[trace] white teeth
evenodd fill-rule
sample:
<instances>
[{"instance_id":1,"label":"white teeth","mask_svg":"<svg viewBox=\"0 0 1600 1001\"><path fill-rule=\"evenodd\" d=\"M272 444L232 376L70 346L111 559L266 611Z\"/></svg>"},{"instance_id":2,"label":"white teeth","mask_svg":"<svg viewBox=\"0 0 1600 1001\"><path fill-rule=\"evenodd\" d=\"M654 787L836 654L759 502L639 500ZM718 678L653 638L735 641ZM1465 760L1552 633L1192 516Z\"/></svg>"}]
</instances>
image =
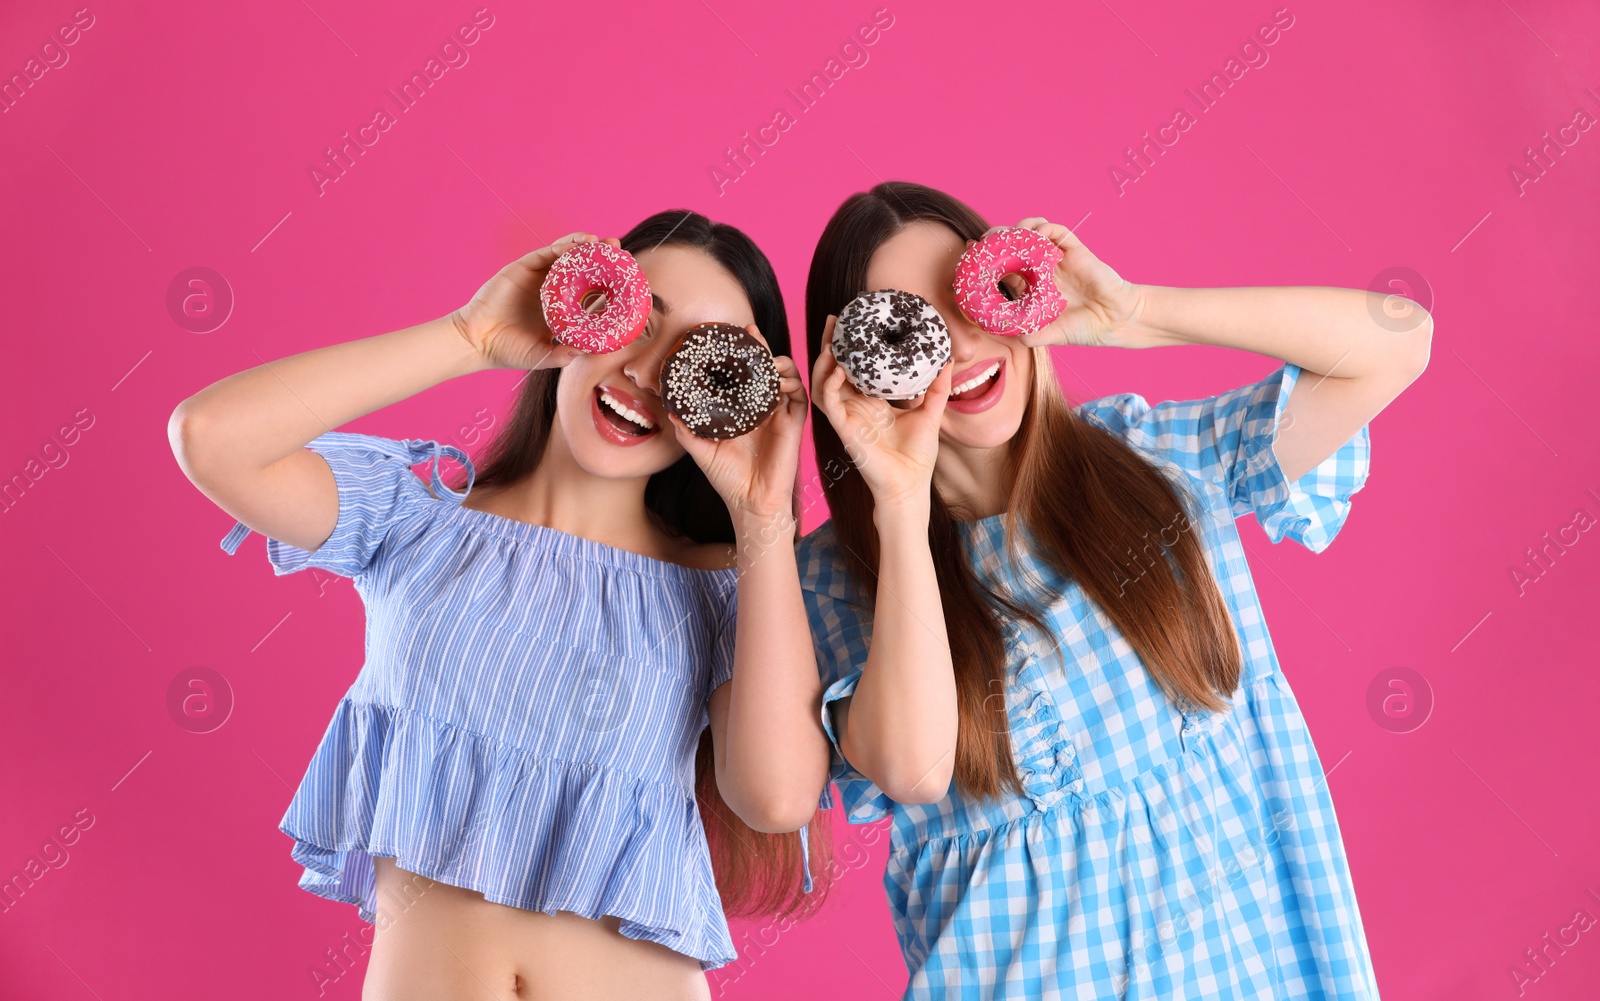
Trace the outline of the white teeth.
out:
<instances>
[{"instance_id":1,"label":"white teeth","mask_svg":"<svg viewBox=\"0 0 1600 1001\"><path fill-rule=\"evenodd\" d=\"M999 371L1000 363L997 361L987 368L980 374L952 388L951 395L957 395L974 389L990 379Z\"/></svg>"},{"instance_id":2,"label":"white teeth","mask_svg":"<svg viewBox=\"0 0 1600 1001\"><path fill-rule=\"evenodd\" d=\"M634 411L606 392L602 392L600 396L602 401L617 413L645 430L655 430L656 424L643 415Z\"/></svg>"}]
</instances>

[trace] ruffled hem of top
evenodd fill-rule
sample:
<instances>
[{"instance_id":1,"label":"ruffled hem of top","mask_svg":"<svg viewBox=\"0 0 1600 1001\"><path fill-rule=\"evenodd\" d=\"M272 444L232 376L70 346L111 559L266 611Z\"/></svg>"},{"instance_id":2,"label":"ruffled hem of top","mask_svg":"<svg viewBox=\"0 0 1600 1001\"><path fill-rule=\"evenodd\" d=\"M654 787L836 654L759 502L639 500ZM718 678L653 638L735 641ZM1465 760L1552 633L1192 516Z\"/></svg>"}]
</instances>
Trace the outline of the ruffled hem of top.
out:
<instances>
[{"instance_id":1,"label":"ruffled hem of top","mask_svg":"<svg viewBox=\"0 0 1600 1001\"><path fill-rule=\"evenodd\" d=\"M481 892L489 901L546 913L566 911L590 918L617 916L624 937L654 942L699 960L703 970L715 969L737 958L720 904L695 801L679 789L586 764L540 758L516 747L416 712L343 698L279 828L297 841L290 854L305 870L299 886L323 897L355 905L367 923L409 903L377 899L373 857L392 857L400 868L440 882Z\"/></svg>"}]
</instances>

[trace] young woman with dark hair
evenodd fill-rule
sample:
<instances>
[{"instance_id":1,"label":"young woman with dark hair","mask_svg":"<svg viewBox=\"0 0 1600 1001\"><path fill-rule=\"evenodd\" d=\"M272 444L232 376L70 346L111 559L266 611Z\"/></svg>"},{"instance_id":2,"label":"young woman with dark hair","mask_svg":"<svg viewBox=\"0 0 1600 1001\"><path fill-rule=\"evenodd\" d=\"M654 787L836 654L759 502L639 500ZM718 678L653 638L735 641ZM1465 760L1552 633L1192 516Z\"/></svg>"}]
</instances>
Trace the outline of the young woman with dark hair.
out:
<instances>
[{"instance_id":1,"label":"young woman with dark hair","mask_svg":"<svg viewBox=\"0 0 1600 1001\"><path fill-rule=\"evenodd\" d=\"M978 214L954 197L921 185L891 181L846 200L823 230L805 294L816 453L832 519L801 541L800 571L825 686L823 720L838 753L833 769L851 822L893 818L886 886L915 998L1376 998L1376 984L1325 774L1294 696L1279 669L1234 520L1254 512L1273 543L1287 537L1320 552L1337 533L1368 470L1368 423L1425 368L1432 319L1417 306L1411 325L1373 322L1376 294L1328 287L1189 289L1129 284L1062 226L1036 218L1021 221L1065 251L1054 277L1070 305L1048 328L1024 337L991 336L960 313L951 284L963 249L988 231ZM1049 345L1125 346L1208 344L1254 351L1285 362L1264 379L1215 397L1153 405L1131 393L1070 405L1058 384ZM840 310L860 292L911 291L936 305L951 330L953 357L929 390L900 407L857 393L826 346Z\"/></svg>"},{"instance_id":2,"label":"young woman with dark hair","mask_svg":"<svg viewBox=\"0 0 1600 1001\"><path fill-rule=\"evenodd\" d=\"M306 890L355 905L376 929L362 997L391 1000L480 997L708 998L704 971L736 959L723 913L794 913L815 904L810 870L825 871L826 834L813 825L829 753L816 719L820 688L794 565L793 487L806 404L777 283L768 260L741 231L680 209L651 216L614 244L635 255L654 299L644 335L615 353L587 354L553 343L537 298L545 272L566 247L596 237L576 233L505 266L462 309L414 327L306 352L230 376L187 399L174 411L169 434L185 474L239 522L222 545L232 553L252 528L268 536L267 553L279 575L312 566L352 578L367 608L367 661L336 712L280 827L293 838ZM684 329L714 320L748 327L778 356L780 409L749 436L721 443L695 438L664 410L657 391L663 351ZM508 421L476 468L464 451L435 442L326 431L460 375L496 368L528 370ZM438 463L444 453L464 464L461 480L446 486ZM431 491L410 468L431 462Z\"/></svg>"}]
</instances>

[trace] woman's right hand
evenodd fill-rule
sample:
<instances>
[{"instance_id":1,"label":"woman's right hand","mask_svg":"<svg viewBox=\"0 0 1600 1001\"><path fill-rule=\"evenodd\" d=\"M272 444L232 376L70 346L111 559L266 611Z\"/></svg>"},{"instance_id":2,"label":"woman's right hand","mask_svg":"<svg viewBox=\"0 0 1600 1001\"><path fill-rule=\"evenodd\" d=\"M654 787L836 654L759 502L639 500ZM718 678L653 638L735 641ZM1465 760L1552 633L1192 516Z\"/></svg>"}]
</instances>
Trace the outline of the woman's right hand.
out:
<instances>
[{"instance_id":1,"label":"woman's right hand","mask_svg":"<svg viewBox=\"0 0 1600 1001\"><path fill-rule=\"evenodd\" d=\"M948 361L926 391L903 408L859 392L832 354L831 345L836 316L828 316L812 378L812 397L830 421L851 459L873 492L875 504L882 507L913 500L925 503L930 495L932 474L938 451L938 432L950 390L953 365Z\"/></svg>"},{"instance_id":2,"label":"woman's right hand","mask_svg":"<svg viewBox=\"0 0 1600 1001\"><path fill-rule=\"evenodd\" d=\"M452 312L451 319L463 338L482 355L490 367L529 370L563 367L582 353L576 348L556 343L543 315L539 293L549 268L564 251L577 244L597 241L597 236L577 231L511 262L488 280L466 305ZM602 241L620 247L617 239Z\"/></svg>"}]
</instances>

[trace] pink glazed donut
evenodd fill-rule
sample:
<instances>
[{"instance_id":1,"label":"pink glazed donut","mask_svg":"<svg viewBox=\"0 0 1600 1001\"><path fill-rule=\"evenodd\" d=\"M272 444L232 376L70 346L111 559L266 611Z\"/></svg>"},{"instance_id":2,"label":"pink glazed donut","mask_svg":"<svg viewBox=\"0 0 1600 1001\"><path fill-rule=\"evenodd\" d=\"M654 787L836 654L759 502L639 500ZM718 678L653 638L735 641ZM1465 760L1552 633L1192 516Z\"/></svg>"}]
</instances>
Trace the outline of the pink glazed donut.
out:
<instances>
[{"instance_id":1,"label":"pink glazed donut","mask_svg":"<svg viewBox=\"0 0 1600 1001\"><path fill-rule=\"evenodd\" d=\"M546 321L558 342L591 353L608 353L630 344L643 330L652 304L647 280L631 254L601 242L577 244L561 254L550 267L540 289L540 299ZM604 293L607 305L595 314L584 310L584 300L596 291Z\"/></svg>"},{"instance_id":2,"label":"pink glazed donut","mask_svg":"<svg viewBox=\"0 0 1600 1001\"><path fill-rule=\"evenodd\" d=\"M1049 239L1034 231L1022 228L1005 228L988 235L967 248L960 259L954 281L958 305L967 316L990 334L1017 336L1033 333L1052 322L1067 305L1054 280L1054 269L1064 256L1063 251ZM1008 274L1019 274L1026 284L1026 293L1019 299L1008 299L1000 289L1000 281Z\"/></svg>"}]
</instances>

